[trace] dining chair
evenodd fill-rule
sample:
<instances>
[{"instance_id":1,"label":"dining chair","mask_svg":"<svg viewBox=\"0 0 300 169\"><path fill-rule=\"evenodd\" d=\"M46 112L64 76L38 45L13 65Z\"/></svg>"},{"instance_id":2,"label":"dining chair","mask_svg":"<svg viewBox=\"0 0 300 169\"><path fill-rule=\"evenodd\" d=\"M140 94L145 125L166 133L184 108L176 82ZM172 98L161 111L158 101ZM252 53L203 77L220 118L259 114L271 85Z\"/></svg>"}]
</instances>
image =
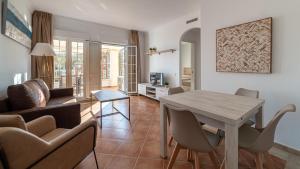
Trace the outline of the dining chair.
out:
<instances>
[{"instance_id":1,"label":"dining chair","mask_svg":"<svg viewBox=\"0 0 300 169\"><path fill-rule=\"evenodd\" d=\"M184 89L181 87L172 87L174 88L169 88L169 95L179 94L180 93L184 93ZM169 139L168 145L171 146L173 141L173 136L171 136L170 141ZM169 126L170 124L170 117L168 113L167 112L168 120Z\"/></svg>"},{"instance_id":2,"label":"dining chair","mask_svg":"<svg viewBox=\"0 0 300 169\"><path fill-rule=\"evenodd\" d=\"M171 156L167 169L171 169L172 168L181 149L187 149L191 150L194 155L195 169L199 169L200 167L198 153L208 153L210 158L214 164L215 168L219 168L219 163L216 156L215 148L218 144L219 140L218 136L208 132L206 132L202 129L202 125L201 125L193 114L193 113L187 110L174 107L170 105L165 105L165 109L166 108L171 118L170 124L173 137L176 142L176 145Z\"/></svg>"},{"instance_id":3,"label":"dining chair","mask_svg":"<svg viewBox=\"0 0 300 169\"><path fill-rule=\"evenodd\" d=\"M255 90L251 90L243 88L239 88L235 93L235 95L248 97L255 98L259 98L259 91ZM255 124L255 116L254 116L245 123L246 124L251 126Z\"/></svg>"},{"instance_id":4,"label":"dining chair","mask_svg":"<svg viewBox=\"0 0 300 169\"><path fill-rule=\"evenodd\" d=\"M252 127L248 125L243 125L239 130L239 149L243 149L255 154L255 158L256 166L257 169L263 169L263 165L264 157L266 160L266 167L269 169L274 169L274 164L273 166L272 160L268 151L273 147L274 143L274 137L276 129L277 126L281 118L288 112L295 112L296 110L296 106L292 104L288 104L290 105L287 105L277 112L273 119L272 119L264 129L257 129ZM223 160L221 167L222 168L224 168L224 162Z\"/></svg>"},{"instance_id":5,"label":"dining chair","mask_svg":"<svg viewBox=\"0 0 300 169\"><path fill-rule=\"evenodd\" d=\"M252 90L243 88L239 88L235 93L235 95L248 97L255 98L259 98L259 91L255 90ZM220 144L224 141L225 133L223 130L210 126L206 124L204 125L203 126L203 127L205 130L218 135L223 139L220 140ZM254 122L256 121L249 119L251 120L249 120L244 124L251 126L256 123ZM255 117L252 117L252 119L255 119Z\"/></svg>"}]
</instances>

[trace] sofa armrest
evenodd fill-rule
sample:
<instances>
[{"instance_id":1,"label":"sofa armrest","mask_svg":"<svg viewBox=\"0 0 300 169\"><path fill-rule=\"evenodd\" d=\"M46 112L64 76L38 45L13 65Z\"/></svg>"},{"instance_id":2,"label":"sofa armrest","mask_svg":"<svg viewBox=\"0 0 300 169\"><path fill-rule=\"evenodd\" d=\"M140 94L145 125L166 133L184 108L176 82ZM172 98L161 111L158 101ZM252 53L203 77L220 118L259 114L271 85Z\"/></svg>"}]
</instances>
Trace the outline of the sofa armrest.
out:
<instances>
[{"instance_id":1,"label":"sofa armrest","mask_svg":"<svg viewBox=\"0 0 300 169\"><path fill-rule=\"evenodd\" d=\"M51 147L48 143L34 135L28 132L18 128L4 127L0 129L1 159L3 161L1 161L4 166L4 168L28 168L32 163L48 153Z\"/></svg>"},{"instance_id":2,"label":"sofa armrest","mask_svg":"<svg viewBox=\"0 0 300 169\"><path fill-rule=\"evenodd\" d=\"M53 98L64 97L69 96L73 96L74 89L72 88L61 88L57 89L51 89L50 92L50 97Z\"/></svg>"},{"instance_id":3,"label":"sofa armrest","mask_svg":"<svg viewBox=\"0 0 300 169\"><path fill-rule=\"evenodd\" d=\"M59 128L65 128L69 129L74 127L80 124L81 123L80 104L78 103L71 103L69 104L58 105L43 107L41 107L14 112L14 113L19 114L24 118L25 122L28 122L45 115L50 115L54 117L56 121L56 126Z\"/></svg>"},{"instance_id":4,"label":"sofa armrest","mask_svg":"<svg viewBox=\"0 0 300 169\"><path fill-rule=\"evenodd\" d=\"M36 135L36 136L40 137L53 130L56 129L56 124L55 120L53 116L43 116L27 123L26 125L29 132Z\"/></svg>"},{"instance_id":5,"label":"sofa armrest","mask_svg":"<svg viewBox=\"0 0 300 169\"><path fill-rule=\"evenodd\" d=\"M97 135L97 122L94 120L90 120L86 122L85 122L78 126L70 130L64 134L55 139L48 143L51 145L55 147L56 147L67 142L71 140L75 137L82 133L87 132L90 130L92 131L90 137L86 137L86 141L90 140L91 141L93 142L93 148L95 147Z\"/></svg>"}]
</instances>

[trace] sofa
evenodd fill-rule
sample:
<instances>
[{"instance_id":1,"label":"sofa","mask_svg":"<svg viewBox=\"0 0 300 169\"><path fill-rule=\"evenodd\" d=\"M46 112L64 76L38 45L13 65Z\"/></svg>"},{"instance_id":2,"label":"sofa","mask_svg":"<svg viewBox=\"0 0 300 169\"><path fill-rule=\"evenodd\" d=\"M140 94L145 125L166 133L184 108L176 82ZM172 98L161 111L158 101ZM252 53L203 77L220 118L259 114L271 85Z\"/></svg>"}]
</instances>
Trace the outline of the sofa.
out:
<instances>
[{"instance_id":1,"label":"sofa","mask_svg":"<svg viewBox=\"0 0 300 169\"><path fill-rule=\"evenodd\" d=\"M7 98L0 100L0 114L16 114L20 115L24 118L25 122L31 121L42 116L49 115L53 116L55 118L57 127L62 128L66 128L70 129L80 124L81 122L80 107L80 103L78 103L73 95L73 88L52 89L50 90L44 81L39 79L36 79L27 81L22 84L14 85L9 86L7 90Z\"/></svg>"},{"instance_id":2,"label":"sofa","mask_svg":"<svg viewBox=\"0 0 300 169\"><path fill-rule=\"evenodd\" d=\"M98 169L98 164L95 151L94 149L96 144L97 126L97 122L93 120L88 121L77 126L72 129L57 128L55 124L55 119L51 116L43 116L27 123L24 122L23 118L19 115L0 115L0 169L28 169L26 168L35 169L72 169L90 154L94 153L95 162Z\"/></svg>"}]
</instances>

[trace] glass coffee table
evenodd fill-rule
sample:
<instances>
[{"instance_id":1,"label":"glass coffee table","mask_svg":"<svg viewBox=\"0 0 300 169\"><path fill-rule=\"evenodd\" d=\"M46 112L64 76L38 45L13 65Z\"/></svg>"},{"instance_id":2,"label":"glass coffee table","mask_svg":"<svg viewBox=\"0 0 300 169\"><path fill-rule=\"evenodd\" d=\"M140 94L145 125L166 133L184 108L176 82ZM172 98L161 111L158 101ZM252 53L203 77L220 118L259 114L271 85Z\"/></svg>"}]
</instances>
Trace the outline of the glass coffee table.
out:
<instances>
[{"instance_id":1,"label":"glass coffee table","mask_svg":"<svg viewBox=\"0 0 300 169\"><path fill-rule=\"evenodd\" d=\"M130 121L130 97L127 95L119 91L102 90L98 90L96 91L92 91L91 94L91 110L90 112L94 118L99 119L100 119L100 123L99 125L101 129L102 127L102 118L104 117L120 114L129 121ZM128 117L120 111L114 106L114 101L118 101L121 100L128 100ZM115 112L107 114L103 114L102 105L102 104L106 102L112 102L112 106L113 110L115 110L118 112ZM93 98L96 98L100 103L100 115L95 115L93 112Z\"/></svg>"}]
</instances>

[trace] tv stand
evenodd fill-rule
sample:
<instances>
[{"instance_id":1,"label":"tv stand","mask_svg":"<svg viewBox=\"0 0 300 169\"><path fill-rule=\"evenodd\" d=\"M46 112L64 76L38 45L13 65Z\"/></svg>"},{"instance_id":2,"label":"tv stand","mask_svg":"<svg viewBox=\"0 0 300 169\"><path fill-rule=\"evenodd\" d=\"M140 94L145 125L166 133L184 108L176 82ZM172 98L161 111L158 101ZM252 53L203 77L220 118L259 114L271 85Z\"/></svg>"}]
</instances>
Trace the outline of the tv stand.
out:
<instances>
[{"instance_id":1,"label":"tv stand","mask_svg":"<svg viewBox=\"0 0 300 169\"><path fill-rule=\"evenodd\" d=\"M149 83L142 83L138 84L138 94L141 95L157 100L159 100L160 97L167 96L169 95L169 88L162 86L156 86L152 85Z\"/></svg>"}]
</instances>

